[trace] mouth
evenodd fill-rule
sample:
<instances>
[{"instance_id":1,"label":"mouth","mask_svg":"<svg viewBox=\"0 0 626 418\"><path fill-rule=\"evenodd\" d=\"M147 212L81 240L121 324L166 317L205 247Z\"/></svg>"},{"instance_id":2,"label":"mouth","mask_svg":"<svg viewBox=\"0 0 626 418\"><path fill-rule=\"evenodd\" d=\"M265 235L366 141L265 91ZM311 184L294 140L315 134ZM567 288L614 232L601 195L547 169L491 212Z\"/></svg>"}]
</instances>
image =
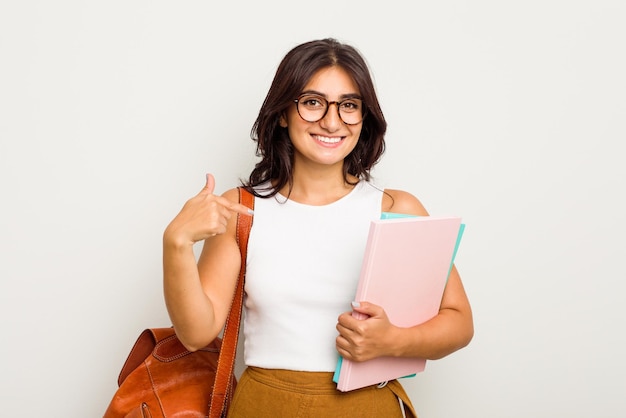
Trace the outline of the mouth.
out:
<instances>
[{"instance_id":1,"label":"mouth","mask_svg":"<svg viewBox=\"0 0 626 418\"><path fill-rule=\"evenodd\" d=\"M313 138L322 143L332 145L332 144L336 144L343 140L345 138L341 136L335 137L329 137L318 135L313 135Z\"/></svg>"}]
</instances>

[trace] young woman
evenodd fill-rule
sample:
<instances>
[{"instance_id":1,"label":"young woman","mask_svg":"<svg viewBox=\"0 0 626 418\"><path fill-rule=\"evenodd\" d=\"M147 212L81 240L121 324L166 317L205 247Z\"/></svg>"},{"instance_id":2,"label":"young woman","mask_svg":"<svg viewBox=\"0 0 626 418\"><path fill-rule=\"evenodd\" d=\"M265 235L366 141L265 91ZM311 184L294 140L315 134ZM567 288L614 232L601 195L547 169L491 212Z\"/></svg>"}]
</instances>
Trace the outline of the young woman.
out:
<instances>
[{"instance_id":1,"label":"young woman","mask_svg":"<svg viewBox=\"0 0 626 418\"><path fill-rule=\"evenodd\" d=\"M473 336L473 315L459 275L454 268L446 286L438 316L413 328L399 328L390 323L383 308L366 301L354 301L351 308L370 317L365 320L354 319L350 310L357 283L370 222L385 212L428 215L418 199L405 191L377 188L370 180L370 171L384 152L386 124L367 65L358 51L331 38L302 44L289 51L281 63L251 132L261 158L244 186L256 196L253 216L239 201L236 188L214 196L214 178L208 174L205 189L188 201L164 232L164 292L169 314L180 339L191 351L205 346L218 335L228 314L240 266L240 255L235 236L236 213L254 217L248 248L244 329L246 370L240 378L228 417L401 417L415 414L407 395L396 380L381 388L375 386L344 393L337 390L331 378L339 355L358 362L381 356L441 358L467 345ZM192 248L194 243L204 239L204 247L197 263Z\"/></svg>"}]
</instances>

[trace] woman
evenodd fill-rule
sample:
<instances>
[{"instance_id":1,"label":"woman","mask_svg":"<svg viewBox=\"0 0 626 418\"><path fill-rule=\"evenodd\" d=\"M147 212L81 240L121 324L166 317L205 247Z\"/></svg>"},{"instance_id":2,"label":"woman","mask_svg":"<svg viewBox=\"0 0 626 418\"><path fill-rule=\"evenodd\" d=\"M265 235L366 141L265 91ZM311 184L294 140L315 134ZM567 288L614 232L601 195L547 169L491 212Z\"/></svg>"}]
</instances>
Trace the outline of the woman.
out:
<instances>
[{"instance_id":1,"label":"woman","mask_svg":"<svg viewBox=\"0 0 626 418\"><path fill-rule=\"evenodd\" d=\"M370 182L370 171L384 152L385 122L366 63L353 47L328 39L304 43L291 50L281 62L252 131L261 158L244 186L256 195L253 224L248 245L244 331L246 371L241 375L228 417L399 417L415 413L401 385L396 380L381 388L375 386L344 393L337 391L331 377L339 355L358 362L381 356L441 358L467 345L473 336L472 313L457 270L453 269L445 290L439 314L429 322L410 328L398 328L391 324L382 308L366 301L354 301L352 309L370 317L365 320L356 320L348 309L355 292L370 222L384 212L428 215L418 198L404 191L378 188ZM226 320L240 267L240 256L235 237L236 213L252 216L239 202L236 188L214 196L214 178L208 174L206 186L198 195L189 200L164 232L164 291L169 314L180 339L190 351L203 347L217 336ZM197 263L192 248L194 243L204 239L204 247Z\"/></svg>"}]
</instances>

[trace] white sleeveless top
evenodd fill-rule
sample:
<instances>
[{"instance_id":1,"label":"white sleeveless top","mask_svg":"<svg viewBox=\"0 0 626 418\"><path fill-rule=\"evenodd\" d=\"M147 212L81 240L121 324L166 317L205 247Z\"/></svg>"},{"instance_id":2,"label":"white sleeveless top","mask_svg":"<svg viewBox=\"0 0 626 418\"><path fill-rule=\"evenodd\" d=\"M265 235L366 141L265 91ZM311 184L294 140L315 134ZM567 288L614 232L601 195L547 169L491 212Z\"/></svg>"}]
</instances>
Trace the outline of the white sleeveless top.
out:
<instances>
[{"instance_id":1,"label":"white sleeveless top","mask_svg":"<svg viewBox=\"0 0 626 418\"><path fill-rule=\"evenodd\" d=\"M244 357L246 365L252 366L302 371L335 371L338 355L335 347L337 318L340 314L351 310L351 302L354 298L371 220L380 219L383 191L362 180L350 193L337 201L325 206L310 206L291 201L280 195L270 198L255 198L254 217L248 245L244 308Z\"/></svg>"}]
</instances>

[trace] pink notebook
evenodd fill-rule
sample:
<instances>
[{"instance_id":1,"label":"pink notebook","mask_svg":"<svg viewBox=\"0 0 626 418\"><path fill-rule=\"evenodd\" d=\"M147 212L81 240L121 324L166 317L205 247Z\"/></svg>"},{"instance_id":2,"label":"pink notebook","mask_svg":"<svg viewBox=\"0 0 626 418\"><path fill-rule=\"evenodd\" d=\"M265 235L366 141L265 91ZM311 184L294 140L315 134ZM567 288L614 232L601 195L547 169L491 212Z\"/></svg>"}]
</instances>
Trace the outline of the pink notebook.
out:
<instances>
[{"instance_id":1,"label":"pink notebook","mask_svg":"<svg viewBox=\"0 0 626 418\"><path fill-rule=\"evenodd\" d=\"M442 217L426 216L389 219L373 221L371 225L355 300L366 301L382 306L393 324L402 327L410 327L427 321L438 313L443 292L463 230L460 217ZM424 371L426 359L381 357L364 362L356 362L340 359L334 379L339 391L348 391L417 373Z\"/></svg>"}]
</instances>

